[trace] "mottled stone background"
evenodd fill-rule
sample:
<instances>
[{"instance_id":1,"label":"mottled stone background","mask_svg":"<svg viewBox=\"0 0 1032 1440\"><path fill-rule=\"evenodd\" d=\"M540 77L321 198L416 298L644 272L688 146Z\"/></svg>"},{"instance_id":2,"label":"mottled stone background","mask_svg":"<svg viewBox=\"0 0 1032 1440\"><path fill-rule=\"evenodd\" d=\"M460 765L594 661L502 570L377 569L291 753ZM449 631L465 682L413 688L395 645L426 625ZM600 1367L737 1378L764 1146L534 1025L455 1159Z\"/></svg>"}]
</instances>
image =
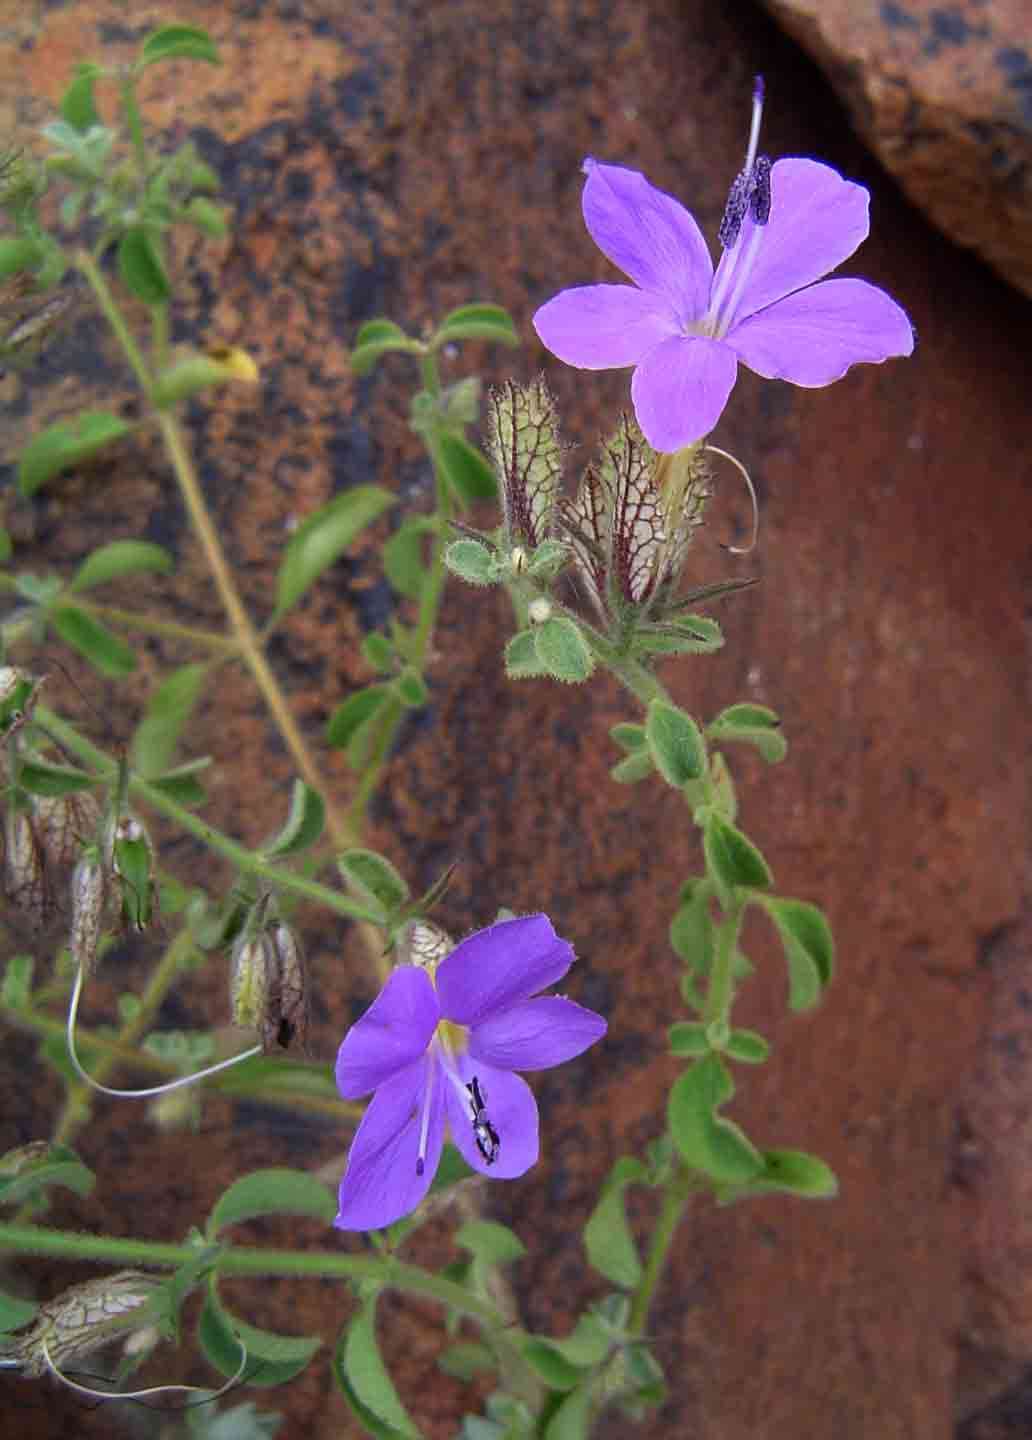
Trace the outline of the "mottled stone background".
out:
<instances>
[{"instance_id":1,"label":"mottled stone background","mask_svg":"<svg viewBox=\"0 0 1032 1440\"><path fill-rule=\"evenodd\" d=\"M180 0L177 5L0 1L0 118L15 136L49 116L75 60L121 58L160 19L205 25L218 39L225 66L159 66L143 87L151 121L172 140L192 134L223 178L235 238L183 248L177 335L245 344L261 365L263 385L190 410L190 433L208 497L248 598L263 617L288 524L346 485L376 479L423 506L429 475L405 420L410 372L400 359L356 383L345 355L359 323L384 312L415 330L463 300L492 297L511 308L528 345L519 354L475 353L491 377L548 370L579 459L626 397L627 376L567 372L540 351L528 323L534 307L561 285L614 278L581 226L579 164L586 153L639 167L687 202L712 236L745 143L751 76L767 75L766 146L772 154L816 154L872 189L873 236L848 268L890 289L912 313L920 342L914 360L858 370L831 390L805 392L743 376L715 437L749 464L761 498L763 542L749 561L730 561L716 541L745 533L748 506L730 482L696 561L699 581L738 569L763 583L725 607L726 650L670 672L675 697L705 717L737 698L769 703L781 713L793 750L780 771L740 760L744 821L772 860L780 889L821 902L838 934L840 972L821 1014L788 1019L779 953L757 919L745 938L759 965L740 1014L773 1040L773 1062L743 1078L734 1112L757 1138L817 1150L841 1175L842 1197L824 1205L771 1198L725 1212L703 1203L686 1221L653 1318L671 1399L641 1432L709 1440L935 1440L1032 1434L1022 1375L1032 1357L1028 911L1023 906L1027 828L1027 654L1022 585L1029 521L1027 402L1028 304L927 226L863 149L819 74L760 9L687 0L393 0ZM442 916L457 932L491 920L498 906L547 909L581 955L570 993L610 1015L608 1043L540 1081L545 1160L523 1183L490 1188L488 1212L513 1225L531 1252L513 1273L525 1319L562 1333L603 1284L586 1268L577 1235L610 1164L655 1136L674 1067L663 1042L677 987L665 930L681 877L698 863L695 834L675 793L611 784L608 727L631 712L615 685L506 684L499 656L508 621L502 597L454 590L445 606L428 715L409 728L376 807L373 839L421 885L453 858L462 863ZM265 1164L339 1165L346 1137L258 1106L211 1100L198 1133L158 1134L136 1106L106 1102L78 1145L100 1178L92 1198L56 1204L54 1223L178 1240L236 1175ZM133 586L124 603L173 606L181 619L217 624L219 612L157 446L146 437L9 512L25 567L69 569L102 539L145 535L177 550L177 577ZM272 659L314 741L339 698L368 679L357 643L391 613L374 546L385 526L333 570L276 639ZM212 820L256 844L280 814L292 773L248 681L227 672L197 721L190 747L226 763L212 789ZM7 459L42 423L87 404L129 404L129 381L101 324L88 311L33 372L0 380ZM434 1307L390 1299L382 1313L400 1387L435 1440L451 1435L475 1396L434 1368L442 1337ZM340 927L305 916L317 996L314 1053L325 1060L374 987L364 955ZM50 1132L61 1093L25 1035L6 1036L0 1149ZM342 1286L311 1283L226 1287L258 1323L333 1337L350 1302ZM123 1423L41 1385L5 1379L4 1408L24 1436L107 1436ZM324 1355L291 1388L256 1398L290 1413L283 1435L353 1436ZM157 665L186 654L140 642L140 682L91 691L123 738ZM170 1026L221 1015L223 978L191 976L161 1017ZM145 972L129 961L90 995L97 1023ZM264 1242L352 1243L287 1221L253 1229ZM90 1271L38 1264L26 1268L43 1295ZM211 1379L188 1345L168 1373ZM444 1228L420 1243L429 1264L451 1256ZM68 688L60 697L96 731L101 723ZM346 800L350 775L332 756L333 787Z\"/></svg>"}]
</instances>

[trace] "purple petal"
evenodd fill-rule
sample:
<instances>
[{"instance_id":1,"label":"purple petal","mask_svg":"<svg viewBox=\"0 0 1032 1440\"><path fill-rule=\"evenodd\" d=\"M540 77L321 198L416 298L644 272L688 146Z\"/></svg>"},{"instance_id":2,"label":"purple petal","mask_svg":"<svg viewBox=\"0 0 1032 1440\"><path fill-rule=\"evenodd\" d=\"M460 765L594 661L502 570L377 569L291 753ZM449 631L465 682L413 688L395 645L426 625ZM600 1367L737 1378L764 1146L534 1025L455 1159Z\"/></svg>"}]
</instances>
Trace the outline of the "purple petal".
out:
<instances>
[{"instance_id":1,"label":"purple petal","mask_svg":"<svg viewBox=\"0 0 1032 1440\"><path fill-rule=\"evenodd\" d=\"M736 246L721 259L713 288L719 288L725 268L740 258L758 228L762 230L755 259L744 290L737 303L731 323L752 314L829 273L855 251L869 233L869 192L862 186L846 180L832 168L808 159L788 159L775 162L771 172L771 209L767 226L757 228L751 218L746 220Z\"/></svg>"},{"instance_id":2,"label":"purple petal","mask_svg":"<svg viewBox=\"0 0 1032 1440\"><path fill-rule=\"evenodd\" d=\"M631 393L638 422L647 440L659 452L675 452L704 437L713 429L725 406L737 375L737 358L724 342L702 337L676 337L665 341L654 349L635 370L632 380Z\"/></svg>"},{"instance_id":3,"label":"purple petal","mask_svg":"<svg viewBox=\"0 0 1032 1440\"><path fill-rule=\"evenodd\" d=\"M433 984L424 970L411 966L403 966L394 970L370 1008L351 1028L339 1048L335 1070L337 1086L343 1099L358 1098L379 1087L426 1051L439 1019L439 1012Z\"/></svg>"},{"instance_id":4,"label":"purple petal","mask_svg":"<svg viewBox=\"0 0 1032 1440\"><path fill-rule=\"evenodd\" d=\"M443 1143L445 1110L443 1092L446 1085L438 1063L428 1057L423 1057L380 1087L366 1110L353 1141L339 1191L339 1212L333 1223L340 1229L368 1230L382 1228L414 1210L426 1195L437 1169ZM428 1084L432 1085L426 1149L423 1174L416 1173L422 1122L422 1107Z\"/></svg>"},{"instance_id":5,"label":"purple petal","mask_svg":"<svg viewBox=\"0 0 1032 1440\"><path fill-rule=\"evenodd\" d=\"M741 323L724 340L753 371L765 377L785 379L799 386L819 387L839 379L855 362L879 363L890 357L911 355L913 348L913 329L903 309L882 290L860 279L839 279L821 282L782 300Z\"/></svg>"},{"instance_id":6,"label":"purple petal","mask_svg":"<svg viewBox=\"0 0 1032 1440\"><path fill-rule=\"evenodd\" d=\"M641 173L627 168L587 160L584 167L588 175L582 198L583 217L590 234L603 253L641 288L666 299L684 326L701 317L707 306L713 269L707 245L693 217L676 199L651 185Z\"/></svg>"},{"instance_id":7,"label":"purple petal","mask_svg":"<svg viewBox=\"0 0 1032 1440\"><path fill-rule=\"evenodd\" d=\"M617 368L634 364L661 340L679 331L675 315L661 299L630 286L618 285L595 285L564 290L537 310L533 318L534 327L546 348L566 363L584 369Z\"/></svg>"},{"instance_id":8,"label":"purple petal","mask_svg":"<svg viewBox=\"0 0 1032 1440\"><path fill-rule=\"evenodd\" d=\"M546 915L540 914L499 922L464 939L437 967L436 982L441 1014L451 1021L468 1026L480 1024L485 1018L505 1010L564 977L574 959L573 946L558 937Z\"/></svg>"},{"instance_id":9,"label":"purple petal","mask_svg":"<svg viewBox=\"0 0 1032 1440\"><path fill-rule=\"evenodd\" d=\"M518 1075L483 1064L472 1064L468 1055L460 1061L459 1072L465 1084L476 1075L485 1103L485 1112L499 1138L498 1156L493 1164L488 1165L478 1147L474 1136L470 1109L452 1085L446 1084L445 1102L452 1139L467 1163L476 1170L494 1179L510 1179L522 1175L535 1164L539 1156L538 1113L536 1102L529 1086Z\"/></svg>"},{"instance_id":10,"label":"purple petal","mask_svg":"<svg viewBox=\"0 0 1032 1440\"><path fill-rule=\"evenodd\" d=\"M549 996L527 1000L476 1026L470 1034L468 1054L473 1061L486 1063L504 1070L539 1070L560 1064L580 1054L604 1035L607 1029L606 1021L598 1014L563 997Z\"/></svg>"}]
</instances>

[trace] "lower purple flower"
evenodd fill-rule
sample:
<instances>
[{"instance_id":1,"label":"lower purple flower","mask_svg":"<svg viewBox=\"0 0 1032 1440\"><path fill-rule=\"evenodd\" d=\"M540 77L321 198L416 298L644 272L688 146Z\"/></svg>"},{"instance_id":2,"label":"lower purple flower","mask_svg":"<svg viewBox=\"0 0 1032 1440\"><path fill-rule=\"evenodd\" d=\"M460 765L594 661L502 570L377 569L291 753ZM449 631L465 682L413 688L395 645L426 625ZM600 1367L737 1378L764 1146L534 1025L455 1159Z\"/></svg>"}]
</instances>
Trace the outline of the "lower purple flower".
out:
<instances>
[{"instance_id":1,"label":"lower purple flower","mask_svg":"<svg viewBox=\"0 0 1032 1440\"><path fill-rule=\"evenodd\" d=\"M547 916L539 914L499 922L466 938L434 966L403 965L394 970L375 1001L342 1041L336 1063L336 1082L343 1099L356 1099L375 1091L356 1133L339 1193L337 1228L363 1230L385 1227L415 1209L425 1197L439 1164L447 1124L455 1144L471 1167L496 1179L522 1176L538 1159L538 1111L531 1089L514 1071L549 1068L577 1056L607 1033L603 1017L565 998L536 993L565 976L575 956L571 945L557 936Z\"/></svg>"}]
</instances>

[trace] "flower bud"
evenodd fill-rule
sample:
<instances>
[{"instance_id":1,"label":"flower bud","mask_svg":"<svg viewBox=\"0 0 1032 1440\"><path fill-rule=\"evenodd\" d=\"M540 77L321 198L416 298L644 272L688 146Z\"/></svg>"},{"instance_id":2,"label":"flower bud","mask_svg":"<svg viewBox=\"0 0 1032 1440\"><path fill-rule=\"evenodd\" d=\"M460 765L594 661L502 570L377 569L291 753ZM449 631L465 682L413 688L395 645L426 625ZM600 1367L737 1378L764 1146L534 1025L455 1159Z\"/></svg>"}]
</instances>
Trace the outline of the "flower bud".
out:
<instances>
[{"instance_id":1,"label":"flower bud","mask_svg":"<svg viewBox=\"0 0 1032 1440\"><path fill-rule=\"evenodd\" d=\"M553 615L552 606L547 598L540 596L530 602L528 609L528 619L531 625L542 625Z\"/></svg>"},{"instance_id":2,"label":"flower bud","mask_svg":"<svg viewBox=\"0 0 1032 1440\"><path fill-rule=\"evenodd\" d=\"M69 947L73 961L89 977L95 973L107 889L105 873L97 850L92 847L78 862L73 873L72 886L72 917Z\"/></svg>"},{"instance_id":3,"label":"flower bud","mask_svg":"<svg viewBox=\"0 0 1032 1440\"><path fill-rule=\"evenodd\" d=\"M23 811L9 810L5 817L4 885L6 894L11 903L28 915L35 925L42 925L50 913L53 901L45 870L44 854L29 814Z\"/></svg>"},{"instance_id":4,"label":"flower bud","mask_svg":"<svg viewBox=\"0 0 1032 1440\"><path fill-rule=\"evenodd\" d=\"M148 834L140 822L131 816L124 816L115 827L113 847L113 868L121 893L123 919L127 927L137 931L145 931L153 917L154 891L154 863L153 850Z\"/></svg>"},{"instance_id":5,"label":"flower bud","mask_svg":"<svg viewBox=\"0 0 1032 1440\"><path fill-rule=\"evenodd\" d=\"M65 1290L41 1307L31 1327L24 1336L14 1338L9 1352L16 1357L26 1378L39 1378L52 1366L61 1370L70 1362L77 1362L110 1342L139 1330L145 1313L149 1322L151 1316L146 1307L163 1283L161 1278L137 1271L128 1270L93 1279Z\"/></svg>"}]
</instances>

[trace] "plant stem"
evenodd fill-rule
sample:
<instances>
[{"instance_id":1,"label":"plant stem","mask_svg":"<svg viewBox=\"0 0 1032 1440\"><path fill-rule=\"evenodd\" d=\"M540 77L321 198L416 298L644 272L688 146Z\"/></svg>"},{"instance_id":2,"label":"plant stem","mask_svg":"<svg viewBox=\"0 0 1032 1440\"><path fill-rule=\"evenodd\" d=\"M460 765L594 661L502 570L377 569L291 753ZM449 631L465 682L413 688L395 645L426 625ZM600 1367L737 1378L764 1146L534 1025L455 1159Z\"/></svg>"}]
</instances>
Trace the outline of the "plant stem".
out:
<instances>
[{"instance_id":1,"label":"plant stem","mask_svg":"<svg viewBox=\"0 0 1032 1440\"><path fill-rule=\"evenodd\" d=\"M110 605L86 600L80 595L74 595L74 603L81 609L133 631L156 634L174 640L180 640L203 648L227 652L231 654L239 654L239 646L236 640L223 634L164 620L141 612L129 611Z\"/></svg>"},{"instance_id":2,"label":"plant stem","mask_svg":"<svg viewBox=\"0 0 1032 1440\"><path fill-rule=\"evenodd\" d=\"M741 902L736 902L717 928L712 970L710 974L703 1020L708 1025L717 1022L728 1023L733 999L734 987L734 960L744 908Z\"/></svg>"},{"instance_id":3,"label":"plant stem","mask_svg":"<svg viewBox=\"0 0 1032 1440\"><path fill-rule=\"evenodd\" d=\"M346 917L373 923L376 917L368 910L338 891L287 869L278 867L200 819L154 785L136 776L130 776L130 790L153 809L163 814L206 846L220 854L241 870L261 877L275 887L317 902ZM38 705L34 713L41 726L64 746L101 772L113 773L117 768L111 759L59 716L44 706Z\"/></svg>"},{"instance_id":4,"label":"plant stem","mask_svg":"<svg viewBox=\"0 0 1032 1440\"><path fill-rule=\"evenodd\" d=\"M113 297L98 263L88 252L81 250L77 258L78 265L95 295L99 306L121 347L142 391L146 396L150 394L151 376L143 357Z\"/></svg>"},{"instance_id":5,"label":"plant stem","mask_svg":"<svg viewBox=\"0 0 1032 1440\"><path fill-rule=\"evenodd\" d=\"M629 1335L636 1336L643 1334L647 1323L649 1309L675 1234L695 1184L689 1177L678 1175L668 1182L665 1188L660 1213L654 1227L642 1276L633 1296L628 1326Z\"/></svg>"}]
</instances>

